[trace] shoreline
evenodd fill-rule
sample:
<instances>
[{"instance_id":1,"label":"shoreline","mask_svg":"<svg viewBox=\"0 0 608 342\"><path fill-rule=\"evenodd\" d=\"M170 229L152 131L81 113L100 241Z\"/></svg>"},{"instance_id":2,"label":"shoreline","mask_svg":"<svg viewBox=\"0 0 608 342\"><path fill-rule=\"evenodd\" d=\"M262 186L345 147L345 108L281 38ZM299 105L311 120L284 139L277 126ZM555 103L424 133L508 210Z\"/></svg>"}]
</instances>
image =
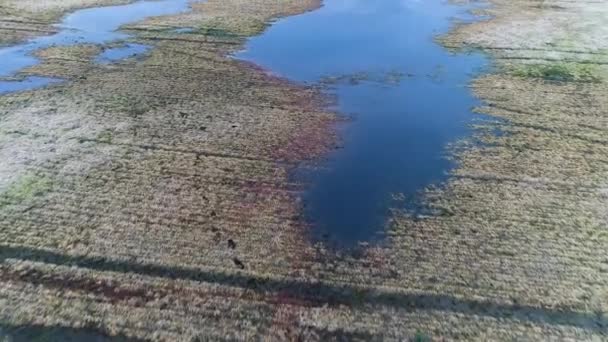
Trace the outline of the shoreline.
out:
<instances>
[{"instance_id":1,"label":"shoreline","mask_svg":"<svg viewBox=\"0 0 608 342\"><path fill-rule=\"evenodd\" d=\"M166 18L154 18L125 28L136 28L134 41L158 37L148 57L142 61L127 60L116 65L96 65L91 62L89 47L53 48L40 51L42 63L24 73L63 75L69 81L56 87L0 96L0 113L3 117L0 133L3 155L35 155L35 162L13 157L0 171L0 178L13 175L0 198L0 222L12 229L0 229L0 242L18 251L29 249L47 256L35 263L17 255L17 263L4 269L3 274L10 274L13 267L25 267L40 275L53 273L55 263L63 257L112 256L113 260L128 261L134 268L147 263L160 264L167 268L200 265L229 274L261 275L269 273L282 277L307 273L310 251L297 219L284 163L312 157L321 152L319 144L289 144L299 134L303 142L332 136L321 132L334 115L317 107L322 103L316 91L292 84L225 57L236 45L222 43L225 38L210 36L201 31L179 34L152 31L153 26L173 26L173 20L185 26L215 25L214 18L234 13L234 6L247 7L241 1L193 4L193 13ZM58 318L75 326L83 324L78 302L94 304L97 300L64 298L59 288L53 297L61 301L60 307L49 307L38 291L27 284L37 280L5 276L2 281L2 307L9 309L8 301L17 300L21 303L19 312L0 310L3 325L26 327L34 316L42 326L53 326ZM265 1L256 3L263 11L247 12L231 26L220 29L239 32L239 44L245 41L240 32L247 32L264 18L315 8L304 7L315 3ZM108 308L113 313L86 323L114 335L125 320L118 307ZM148 288L150 277L100 271L92 275L130 286ZM154 331L129 330L124 331L127 337L153 336ZM243 336L265 330L265 324L255 324L238 335ZM67 273L58 273L65 285L78 279ZM130 322L135 324L142 313L134 305ZM11 294L14 287L24 286L20 300ZM196 284L204 293L216 285ZM161 306L147 313L162 317ZM187 322L174 320L175 327L187 327ZM165 330L163 339L178 336ZM91 269L92 263L81 264L81 270ZM236 249L226 244L228 240L236 240ZM285 152L277 155L275 151L287 145ZM61 258L48 258L48 250ZM245 272L239 269L237 261L245 265ZM237 300L232 303L239 306L247 303ZM264 310L274 310L270 302Z\"/></svg>"},{"instance_id":2,"label":"shoreline","mask_svg":"<svg viewBox=\"0 0 608 342\"><path fill-rule=\"evenodd\" d=\"M7 2L13 2L4 6L0 6L0 47L7 47L16 44L22 43L29 39L44 36L39 33L46 33L46 35L51 35L58 32L54 26L59 23L61 19L70 13L80 9L126 4L136 1L134 0L72 0L71 4L65 5L61 1L53 0L48 0L42 5L36 7L35 1L29 0L30 6L25 1L11 0ZM30 7L30 11L25 9ZM1 18L2 16L6 16L6 18Z\"/></svg>"}]
</instances>

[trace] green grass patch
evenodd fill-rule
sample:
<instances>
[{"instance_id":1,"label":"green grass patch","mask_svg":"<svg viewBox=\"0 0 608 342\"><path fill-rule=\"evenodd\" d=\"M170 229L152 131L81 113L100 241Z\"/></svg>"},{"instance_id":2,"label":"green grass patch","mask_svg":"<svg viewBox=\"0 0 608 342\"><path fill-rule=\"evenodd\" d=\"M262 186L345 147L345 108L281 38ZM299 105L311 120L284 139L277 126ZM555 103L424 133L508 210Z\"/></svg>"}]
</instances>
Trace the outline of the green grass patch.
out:
<instances>
[{"instance_id":1,"label":"green grass patch","mask_svg":"<svg viewBox=\"0 0 608 342\"><path fill-rule=\"evenodd\" d=\"M431 342L432 340L429 336L421 331L417 331L413 338L410 340L413 342Z\"/></svg>"},{"instance_id":2,"label":"green grass patch","mask_svg":"<svg viewBox=\"0 0 608 342\"><path fill-rule=\"evenodd\" d=\"M144 114L150 110L154 108L152 101L146 99L131 95L110 95L106 102L109 109L115 110L126 113L129 117L138 117Z\"/></svg>"},{"instance_id":3,"label":"green grass patch","mask_svg":"<svg viewBox=\"0 0 608 342\"><path fill-rule=\"evenodd\" d=\"M9 186L4 192L0 194L0 199L12 203L25 201L35 197L38 197L51 190L53 186L52 180L46 176L41 176L34 174L28 174L23 176Z\"/></svg>"},{"instance_id":4,"label":"green grass patch","mask_svg":"<svg viewBox=\"0 0 608 342\"><path fill-rule=\"evenodd\" d=\"M107 130L102 132L97 135L97 140L104 143L111 143L113 139L113 135L111 131L107 131Z\"/></svg>"},{"instance_id":5,"label":"green grass patch","mask_svg":"<svg viewBox=\"0 0 608 342\"><path fill-rule=\"evenodd\" d=\"M243 18L239 19L235 18L214 18L201 25L196 31L196 33L202 34L212 38L223 39L239 39L237 38L252 36L261 33L268 26L267 22L254 18Z\"/></svg>"},{"instance_id":6,"label":"green grass patch","mask_svg":"<svg viewBox=\"0 0 608 342\"><path fill-rule=\"evenodd\" d=\"M512 74L519 77L537 78L552 81L597 82L601 81L599 69L594 64L567 63L555 63L551 64L526 64L518 66L512 70Z\"/></svg>"}]
</instances>

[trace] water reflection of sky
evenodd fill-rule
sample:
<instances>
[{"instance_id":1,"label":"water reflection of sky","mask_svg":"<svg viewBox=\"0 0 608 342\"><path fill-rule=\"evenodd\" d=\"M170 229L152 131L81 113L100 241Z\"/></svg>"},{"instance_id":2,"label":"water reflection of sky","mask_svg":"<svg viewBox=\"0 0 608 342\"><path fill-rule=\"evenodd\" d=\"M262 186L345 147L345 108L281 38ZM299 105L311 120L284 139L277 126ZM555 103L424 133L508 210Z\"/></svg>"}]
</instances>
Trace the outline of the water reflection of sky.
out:
<instances>
[{"instance_id":1,"label":"water reflection of sky","mask_svg":"<svg viewBox=\"0 0 608 342\"><path fill-rule=\"evenodd\" d=\"M335 239L347 244L374 238L375 233L382 230L388 216L388 209L394 205L391 194L403 193L411 197L426 186L443 181L452 164L445 158L446 145L467 134L467 123L474 117L470 110L476 103L467 87L470 77L484 66L484 58L479 55L452 55L434 41L435 36L448 30L453 18L468 18L464 8L446 4L443 0L391 0L379 1L357 0L327 0L320 10L280 20L261 36L252 39L237 57L256 62L277 74L301 82L313 83L332 75L337 76L357 73L368 74L370 80L356 83L344 82L334 85L332 91L338 96L338 107L341 112L353 116L355 120L343 127L344 148L333 152L322 168L313 170L303 168L297 172L297 177L311 184L304 196L306 216L317 228L317 232L329 232ZM390 74L403 76L400 82L383 83L376 81Z\"/></svg>"}]
</instances>

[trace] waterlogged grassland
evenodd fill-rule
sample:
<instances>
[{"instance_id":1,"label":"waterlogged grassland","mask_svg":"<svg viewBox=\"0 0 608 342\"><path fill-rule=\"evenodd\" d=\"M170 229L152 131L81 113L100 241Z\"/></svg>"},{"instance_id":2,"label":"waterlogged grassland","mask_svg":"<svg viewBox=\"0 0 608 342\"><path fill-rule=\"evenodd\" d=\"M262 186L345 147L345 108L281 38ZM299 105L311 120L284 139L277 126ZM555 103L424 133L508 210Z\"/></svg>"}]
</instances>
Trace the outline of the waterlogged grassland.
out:
<instances>
[{"instance_id":1,"label":"waterlogged grassland","mask_svg":"<svg viewBox=\"0 0 608 342\"><path fill-rule=\"evenodd\" d=\"M608 332L608 265L605 253L608 243L606 204L608 200L607 82L601 72L607 46L602 23L607 9L593 2L492 1L492 20L460 27L441 41L451 48L481 47L497 59L497 73L474 80L471 88L485 103L479 110L499 119L477 123L476 135L453 152L460 165L446 186L426 192L433 216L415 217L395 210L386 244L349 251L333 251L309 243L297 199L302 186L289 181L288 172L295 163L320 156L334 144L330 127L335 115L322 110L324 100L315 90L296 87L225 56L239 49L246 35L258 32L269 19L314 8L319 3L296 1L211 1L194 4L192 13L152 19L129 26L136 42L155 45L146 58L102 66L91 60L99 47L54 48L39 52L44 62L35 68L37 73L65 77L69 82L48 88L0 97L0 155L0 220L0 328L3 334L33 338L91 337L142 340L207 340L211 339L326 340L542 340L546 339L603 340ZM581 37L566 48L555 45L574 31ZM173 30L179 27L208 28L179 34ZM353 77L337 77L334 82L349 82Z\"/></svg>"},{"instance_id":2,"label":"waterlogged grassland","mask_svg":"<svg viewBox=\"0 0 608 342\"><path fill-rule=\"evenodd\" d=\"M115 5L126 4L134 0L26 0L2 0L0 3L0 46L12 44L30 38L54 33L57 30L52 25L68 12L77 9L91 7Z\"/></svg>"}]
</instances>

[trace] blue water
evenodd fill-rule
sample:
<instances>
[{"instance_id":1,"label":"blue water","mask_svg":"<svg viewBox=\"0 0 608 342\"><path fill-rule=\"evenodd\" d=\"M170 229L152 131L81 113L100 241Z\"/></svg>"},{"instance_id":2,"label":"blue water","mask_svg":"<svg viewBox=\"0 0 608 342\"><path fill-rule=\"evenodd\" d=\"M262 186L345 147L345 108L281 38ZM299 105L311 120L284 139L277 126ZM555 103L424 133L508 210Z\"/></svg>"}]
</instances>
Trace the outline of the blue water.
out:
<instances>
[{"instance_id":1,"label":"blue water","mask_svg":"<svg viewBox=\"0 0 608 342\"><path fill-rule=\"evenodd\" d=\"M172 32L175 33L191 33L195 32L195 28L185 27L183 28L178 28L173 30Z\"/></svg>"},{"instance_id":2,"label":"blue water","mask_svg":"<svg viewBox=\"0 0 608 342\"><path fill-rule=\"evenodd\" d=\"M129 35L117 30L123 25L142 20L148 17L176 14L189 10L189 0L158 0L156 1L138 1L130 4L86 9L76 11L66 16L58 26L60 30L57 34L35 38L21 44L0 49L0 77L13 76L22 69L36 65L40 61L32 54L37 50L54 46L68 46L85 43L102 44L128 39ZM35 88L43 86L51 82L44 83L42 78L36 78L37 82L9 81L0 81L0 93ZM110 51L110 58L113 53L120 54L119 50L114 52ZM133 53L127 53L124 57L128 57ZM25 83L19 86L14 83Z\"/></svg>"},{"instance_id":3,"label":"blue water","mask_svg":"<svg viewBox=\"0 0 608 342\"><path fill-rule=\"evenodd\" d=\"M337 96L337 111L352 117L352 121L341 127L343 148L336 150L317 168L302 168L293 176L310 184L303 196L305 215L320 235L328 235L335 243L350 245L360 241L377 240L384 229L392 207L410 208L420 201L420 191L426 187L444 181L453 165L446 158L446 145L467 135L469 122L474 116L471 110L477 103L467 86L473 75L481 71L486 65L484 57L476 54L452 55L433 40L436 36L449 30L454 19L471 20L465 8L449 4L441 0L327 0L321 9L301 15L280 20L260 36L251 39L237 58L254 62L283 77L303 83L315 83L332 76L367 74L369 79L357 82L343 81L333 85L329 91ZM405 194L406 202L394 202L393 194Z\"/></svg>"},{"instance_id":4,"label":"blue water","mask_svg":"<svg viewBox=\"0 0 608 342\"><path fill-rule=\"evenodd\" d=\"M0 94L19 91L27 90L36 88L44 86L49 84L58 83L62 81L61 79L45 77L30 76L18 81L0 81Z\"/></svg>"}]
</instances>

